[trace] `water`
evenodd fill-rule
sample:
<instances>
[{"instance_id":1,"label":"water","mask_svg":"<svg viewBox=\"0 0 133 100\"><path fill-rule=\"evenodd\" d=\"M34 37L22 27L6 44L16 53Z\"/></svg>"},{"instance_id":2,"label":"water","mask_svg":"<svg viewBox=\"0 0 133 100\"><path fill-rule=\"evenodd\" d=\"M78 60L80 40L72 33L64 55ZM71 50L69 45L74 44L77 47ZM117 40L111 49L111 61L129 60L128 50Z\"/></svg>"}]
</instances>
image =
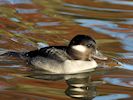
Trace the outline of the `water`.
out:
<instances>
[{"instance_id":1,"label":"water","mask_svg":"<svg viewBox=\"0 0 133 100\"><path fill-rule=\"evenodd\" d=\"M86 34L91 36L95 38L98 44L99 50L108 56L111 60L104 62L99 62L100 67L94 71L90 71L86 73L82 73L70 75L54 75L43 72L31 72L28 65L26 63L14 58L4 58L0 59L0 99L3 100L69 100L77 99L90 100L104 100L102 99L111 100L132 100L133 98L133 44L132 45L133 39L133 1L129 0L84 0L80 1L74 0L14 0L0 0L0 53L5 52L9 50L22 51L27 51L36 49L44 46L51 45L67 45L73 36L77 34Z\"/></svg>"}]
</instances>

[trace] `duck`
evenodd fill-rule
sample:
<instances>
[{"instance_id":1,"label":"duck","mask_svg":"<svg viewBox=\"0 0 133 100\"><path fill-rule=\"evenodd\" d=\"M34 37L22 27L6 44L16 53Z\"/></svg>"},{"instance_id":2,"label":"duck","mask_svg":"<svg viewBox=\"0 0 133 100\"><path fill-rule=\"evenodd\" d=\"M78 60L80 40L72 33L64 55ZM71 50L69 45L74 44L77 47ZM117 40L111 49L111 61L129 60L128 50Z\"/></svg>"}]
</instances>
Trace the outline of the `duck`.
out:
<instances>
[{"instance_id":1,"label":"duck","mask_svg":"<svg viewBox=\"0 0 133 100\"><path fill-rule=\"evenodd\" d=\"M15 56L25 60L30 64L31 64L33 69L35 70L46 71L58 74L70 74L83 72L87 70L95 69L98 65L95 59L103 60L107 60L107 57L102 54L97 48L97 46L96 42L91 36L85 35L78 35L74 36L68 45L69 46L49 46L38 49L32 51L24 52L18 52L10 51L4 54L5 55L11 56Z\"/></svg>"}]
</instances>

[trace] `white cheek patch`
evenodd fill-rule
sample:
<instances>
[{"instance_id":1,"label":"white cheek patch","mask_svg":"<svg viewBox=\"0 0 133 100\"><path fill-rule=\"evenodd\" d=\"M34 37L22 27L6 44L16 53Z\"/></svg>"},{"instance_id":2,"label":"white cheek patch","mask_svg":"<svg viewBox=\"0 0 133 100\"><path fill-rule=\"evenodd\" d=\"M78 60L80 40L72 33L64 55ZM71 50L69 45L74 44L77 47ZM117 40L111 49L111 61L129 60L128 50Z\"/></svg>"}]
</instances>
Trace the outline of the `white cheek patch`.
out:
<instances>
[{"instance_id":1,"label":"white cheek patch","mask_svg":"<svg viewBox=\"0 0 133 100\"><path fill-rule=\"evenodd\" d=\"M73 49L80 52L86 52L87 51L87 47L86 47L82 45L76 45L71 47L73 48Z\"/></svg>"}]
</instances>

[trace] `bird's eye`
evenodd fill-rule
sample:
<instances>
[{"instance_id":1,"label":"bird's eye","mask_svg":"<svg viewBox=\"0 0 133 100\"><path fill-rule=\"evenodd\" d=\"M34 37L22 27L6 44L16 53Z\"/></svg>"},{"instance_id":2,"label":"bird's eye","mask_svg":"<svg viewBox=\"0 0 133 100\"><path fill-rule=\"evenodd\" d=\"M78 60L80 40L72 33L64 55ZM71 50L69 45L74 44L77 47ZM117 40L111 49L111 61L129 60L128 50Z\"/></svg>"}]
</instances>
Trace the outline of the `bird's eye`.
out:
<instances>
[{"instance_id":1,"label":"bird's eye","mask_svg":"<svg viewBox=\"0 0 133 100\"><path fill-rule=\"evenodd\" d=\"M87 44L87 47L91 47L93 45L91 44Z\"/></svg>"}]
</instances>

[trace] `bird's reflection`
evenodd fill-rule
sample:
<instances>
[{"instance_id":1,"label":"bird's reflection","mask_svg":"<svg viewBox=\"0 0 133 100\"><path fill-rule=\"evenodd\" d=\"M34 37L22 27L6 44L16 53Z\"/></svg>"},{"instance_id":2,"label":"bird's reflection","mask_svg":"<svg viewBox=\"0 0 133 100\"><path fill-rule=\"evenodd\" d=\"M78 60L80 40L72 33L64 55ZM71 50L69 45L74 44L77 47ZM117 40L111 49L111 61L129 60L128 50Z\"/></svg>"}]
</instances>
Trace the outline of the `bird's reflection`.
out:
<instances>
[{"instance_id":1,"label":"bird's reflection","mask_svg":"<svg viewBox=\"0 0 133 100\"><path fill-rule=\"evenodd\" d=\"M66 90L66 95L71 96L69 97L80 99L86 100L90 100L96 96L96 91L95 84L94 86L90 79L90 77L86 77L84 78L73 78L66 81L68 85L68 88Z\"/></svg>"},{"instance_id":2,"label":"bird's reflection","mask_svg":"<svg viewBox=\"0 0 133 100\"><path fill-rule=\"evenodd\" d=\"M103 81L92 81L91 78L94 74L97 74L97 72L93 71L81 73L73 74L55 74L49 73L51 74L44 72L38 71L34 71L34 74L30 75L29 77L40 79L47 80L54 80L52 81L59 80L65 80L68 85L68 87L65 91L66 95L72 98L74 98L82 100L92 100L92 97L93 99L96 95L97 96L96 86L103 84ZM102 73L103 75L103 72Z\"/></svg>"}]
</instances>

